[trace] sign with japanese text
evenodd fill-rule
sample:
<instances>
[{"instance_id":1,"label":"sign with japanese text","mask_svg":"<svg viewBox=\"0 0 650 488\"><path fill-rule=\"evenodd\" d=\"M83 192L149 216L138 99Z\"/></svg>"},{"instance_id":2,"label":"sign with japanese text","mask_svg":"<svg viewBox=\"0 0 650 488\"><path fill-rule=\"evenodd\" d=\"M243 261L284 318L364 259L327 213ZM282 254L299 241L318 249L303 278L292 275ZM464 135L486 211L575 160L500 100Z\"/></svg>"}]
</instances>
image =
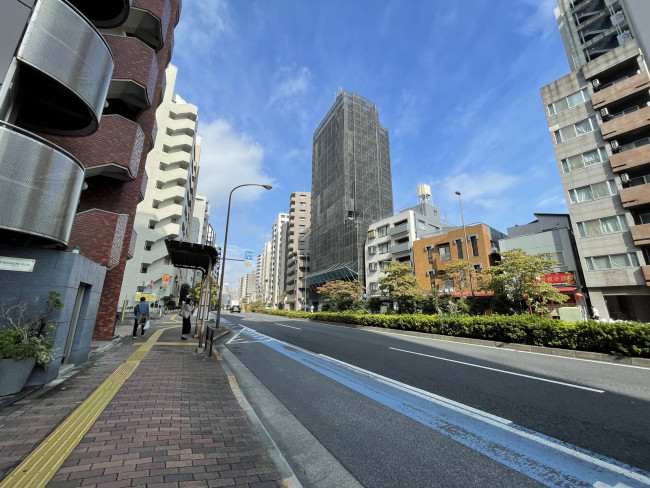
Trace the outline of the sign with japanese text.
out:
<instances>
[{"instance_id":1,"label":"sign with japanese text","mask_svg":"<svg viewBox=\"0 0 650 488\"><path fill-rule=\"evenodd\" d=\"M164 273L162 279L162 286L168 286L170 278L170 274L168 273Z\"/></svg>"}]
</instances>

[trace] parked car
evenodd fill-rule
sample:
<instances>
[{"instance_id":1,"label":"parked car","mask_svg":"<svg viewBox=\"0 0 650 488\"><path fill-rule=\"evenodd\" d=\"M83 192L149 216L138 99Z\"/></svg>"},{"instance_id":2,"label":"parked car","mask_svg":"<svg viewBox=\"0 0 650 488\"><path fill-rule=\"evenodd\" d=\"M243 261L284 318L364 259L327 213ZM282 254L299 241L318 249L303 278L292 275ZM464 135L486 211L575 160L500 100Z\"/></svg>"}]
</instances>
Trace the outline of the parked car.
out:
<instances>
[{"instance_id":1,"label":"parked car","mask_svg":"<svg viewBox=\"0 0 650 488\"><path fill-rule=\"evenodd\" d=\"M232 307L231 305L230 311L231 313L234 312L240 313L241 311L241 309L239 305L233 305Z\"/></svg>"}]
</instances>

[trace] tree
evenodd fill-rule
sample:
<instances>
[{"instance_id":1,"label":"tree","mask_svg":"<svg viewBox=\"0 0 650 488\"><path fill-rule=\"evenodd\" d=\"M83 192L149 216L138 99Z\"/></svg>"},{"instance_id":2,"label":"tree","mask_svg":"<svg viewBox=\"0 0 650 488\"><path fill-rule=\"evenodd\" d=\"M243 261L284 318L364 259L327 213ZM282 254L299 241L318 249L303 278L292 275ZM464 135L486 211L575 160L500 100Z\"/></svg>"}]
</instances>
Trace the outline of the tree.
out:
<instances>
[{"instance_id":1,"label":"tree","mask_svg":"<svg viewBox=\"0 0 650 488\"><path fill-rule=\"evenodd\" d=\"M391 262L389 266L384 270L386 276L379 278L379 288L383 295L387 295L392 301L397 301L399 309L399 313L413 313L415 310L415 302L424 296L424 291L413 273L413 270L410 264L404 264L397 262Z\"/></svg>"},{"instance_id":2,"label":"tree","mask_svg":"<svg viewBox=\"0 0 650 488\"><path fill-rule=\"evenodd\" d=\"M542 313L547 311L546 304L550 302L559 303L564 303L568 298L548 283L539 278L544 275L554 273L553 267L560 264L552 261L549 253L543 253L531 255L520 249L514 249L509 251L500 252L501 260L497 265L484 269L483 273L490 275L490 279L480 285L481 290L492 291L496 295L505 293L510 301L515 312L520 313L527 308Z\"/></svg>"},{"instance_id":3,"label":"tree","mask_svg":"<svg viewBox=\"0 0 650 488\"><path fill-rule=\"evenodd\" d=\"M356 281L329 281L317 289L318 292L323 299L329 302L330 310L334 312L339 311L348 310L354 308L355 302L360 299L365 291L364 287L360 282Z\"/></svg>"},{"instance_id":4,"label":"tree","mask_svg":"<svg viewBox=\"0 0 650 488\"><path fill-rule=\"evenodd\" d=\"M218 293L219 289L217 280L213 278L210 293L210 305L212 309L218 305ZM198 304L200 295L202 289L203 281L196 283L196 285L188 292L188 296L194 300L196 305Z\"/></svg>"},{"instance_id":5,"label":"tree","mask_svg":"<svg viewBox=\"0 0 650 488\"><path fill-rule=\"evenodd\" d=\"M445 278L452 281L456 291L461 291L468 289L472 283L476 286L478 282L478 275L474 267L470 265L467 261L461 260L457 260L446 265L442 272Z\"/></svg>"}]
</instances>

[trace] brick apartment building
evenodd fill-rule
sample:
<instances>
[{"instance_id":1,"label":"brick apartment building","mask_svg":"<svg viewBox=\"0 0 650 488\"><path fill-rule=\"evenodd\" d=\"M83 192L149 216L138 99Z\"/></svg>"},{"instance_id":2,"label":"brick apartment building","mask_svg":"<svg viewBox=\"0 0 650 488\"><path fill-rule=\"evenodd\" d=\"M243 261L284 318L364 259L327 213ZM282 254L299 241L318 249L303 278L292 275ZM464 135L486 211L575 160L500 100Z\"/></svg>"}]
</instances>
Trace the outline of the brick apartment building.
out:
<instances>
[{"instance_id":1,"label":"brick apartment building","mask_svg":"<svg viewBox=\"0 0 650 488\"><path fill-rule=\"evenodd\" d=\"M126 262L133 254L135 239L133 224L137 204L142 199L147 180L143 165L156 135L155 112L162 97L164 73L172 54L174 29L180 14L180 0L116 0L100 2L53 0L10 0L4 2L0 25L0 147L4 153L0 161L0 288L4 298L25 299L36 295L45 296L50 288L61 292L65 303L56 331L57 358L47 371L39 372L42 383L57 375L61 363L85 361L91 338L107 340L113 337L119 293Z\"/></svg>"},{"instance_id":2,"label":"brick apartment building","mask_svg":"<svg viewBox=\"0 0 650 488\"><path fill-rule=\"evenodd\" d=\"M482 270L495 264L495 258L499 240L505 238L506 235L482 223L467 225L465 230L461 227L452 228L446 232L435 236L414 241L412 247L414 272L418 282L427 291L435 288L449 293L467 296L471 294L471 288L469 284L464 290L456 290L453 283L444 276L444 269L451 263L461 260L467 260L467 251L469 251L469 263L476 269L478 278L482 278ZM464 242L465 231L467 235L467 245ZM474 289L477 290L477 283L474 281Z\"/></svg>"}]
</instances>

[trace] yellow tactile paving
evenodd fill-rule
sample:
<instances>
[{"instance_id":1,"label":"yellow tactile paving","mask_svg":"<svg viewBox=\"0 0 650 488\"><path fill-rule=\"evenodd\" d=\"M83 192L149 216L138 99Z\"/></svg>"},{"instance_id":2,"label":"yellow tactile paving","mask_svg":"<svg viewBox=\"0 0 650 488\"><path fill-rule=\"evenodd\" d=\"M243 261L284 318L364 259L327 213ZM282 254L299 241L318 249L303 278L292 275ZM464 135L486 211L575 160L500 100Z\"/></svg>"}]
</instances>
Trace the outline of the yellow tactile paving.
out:
<instances>
[{"instance_id":1,"label":"yellow tactile paving","mask_svg":"<svg viewBox=\"0 0 650 488\"><path fill-rule=\"evenodd\" d=\"M109 403L122 386L165 330L160 328L112 374L58 427L19 465L0 483L0 488L30 488L45 487Z\"/></svg>"}]
</instances>

